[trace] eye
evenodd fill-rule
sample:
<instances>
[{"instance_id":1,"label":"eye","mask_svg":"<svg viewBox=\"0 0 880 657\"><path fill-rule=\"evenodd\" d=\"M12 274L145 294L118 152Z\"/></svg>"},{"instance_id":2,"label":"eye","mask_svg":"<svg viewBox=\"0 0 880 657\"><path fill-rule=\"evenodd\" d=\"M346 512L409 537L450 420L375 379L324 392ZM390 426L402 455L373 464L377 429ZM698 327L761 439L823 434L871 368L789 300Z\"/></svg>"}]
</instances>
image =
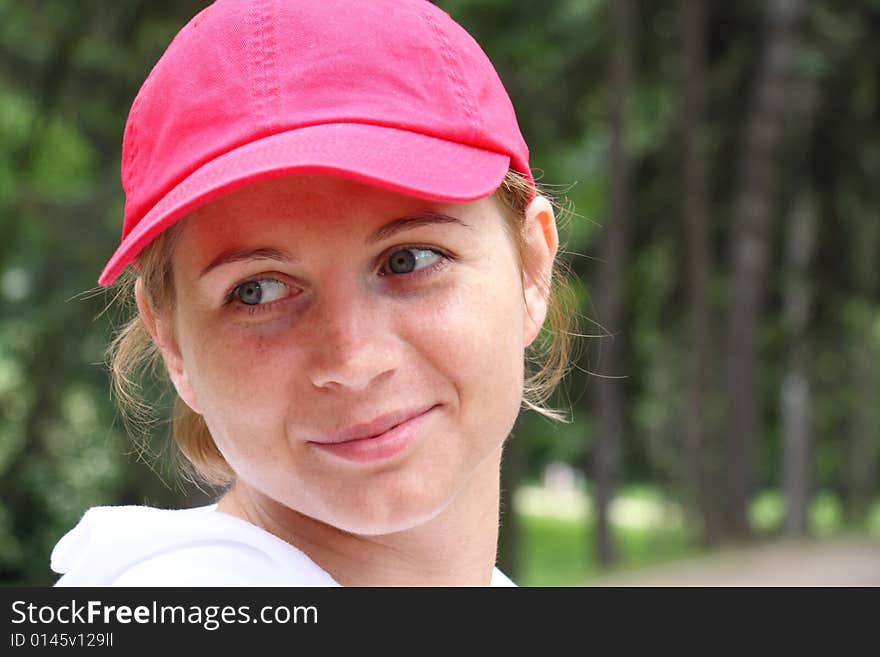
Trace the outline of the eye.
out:
<instances>
[{"instance_id":1,"label":"eye","mask_svg":"<svg viewBox=\"0 0 880 657\"><path fill-rule=\"evenodd\" d=\"M289 289L287 285L275 279L260 279L247 281L236 286L232 293L233 298L237 299L243 304L252 306L263 304L282 299L289 294Z\"/></svg>"},{"instance_id":2,"label":"eye","mask_svg":"<svg viewBox=\"0 0 880 657\"><path fill-rule=\"evenodd\" d=\"M427 248L408 247L393 251L387 257L381 273L384 274L404 274L411 273L429 266L440 260L444 257L441 253Z\"/></svg>"}]
</instances>

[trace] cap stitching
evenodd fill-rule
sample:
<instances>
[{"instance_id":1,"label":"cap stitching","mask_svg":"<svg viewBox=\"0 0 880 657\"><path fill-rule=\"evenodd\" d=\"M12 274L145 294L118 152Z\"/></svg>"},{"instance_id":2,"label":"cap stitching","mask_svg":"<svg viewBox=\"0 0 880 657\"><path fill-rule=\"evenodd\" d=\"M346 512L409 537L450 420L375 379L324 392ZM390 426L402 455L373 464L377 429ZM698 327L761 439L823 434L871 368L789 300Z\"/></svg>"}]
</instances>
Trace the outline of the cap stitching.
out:
<instances>
[{"instance_id":1,"label":"cap stitching","mask_svg":"<svg viewBox=\"0 0 880 657\"><path fill-rule=\"evenodd\" d=\"M473 133L470 137L471 141L479 133L476 117L476 111L464 87L464 82L458 71L458 61L445 35L430 12L425 9L421 15L431 28L440 44L440 49L447 66L445 71L463 107Z\"/></svg>"},{"instance_id":2,"label":"cap stitching","mask_svg":"<svg viewBox=\"0 0 880 657\"><path fill-rule=\"evenodd\" d=\"M279 94L275 64L276 60L274 26L270 15L271 11L268 0L260 0L253 4L247 19L254 33L254 55L251 61L252 86L251 90L257 115L261 121L265 121L274 115L273 108L269 106L277 103Z\"/></svg>"}]
</instances>

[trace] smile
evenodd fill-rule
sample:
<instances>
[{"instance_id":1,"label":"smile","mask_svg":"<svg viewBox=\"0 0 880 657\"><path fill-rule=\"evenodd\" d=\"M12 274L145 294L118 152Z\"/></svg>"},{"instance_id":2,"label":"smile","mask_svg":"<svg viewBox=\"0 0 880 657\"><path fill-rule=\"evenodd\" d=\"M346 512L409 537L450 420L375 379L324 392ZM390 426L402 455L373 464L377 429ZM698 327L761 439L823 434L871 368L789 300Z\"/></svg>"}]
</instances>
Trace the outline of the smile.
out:
<instances>
[{"instance_id":1,"label":"smile","mask_svg":"<svg viewBox=\"0 0 880 657\"><path fill-rule=\"evenodd\" d=\"M404 451L417 437L421 428L427 417L438 405L405 410L383 415L370 422L354 425L340 432L307 441L322 451L347 460L362 463L373 462L388 459Z\"/></svg>"}]
</instances>

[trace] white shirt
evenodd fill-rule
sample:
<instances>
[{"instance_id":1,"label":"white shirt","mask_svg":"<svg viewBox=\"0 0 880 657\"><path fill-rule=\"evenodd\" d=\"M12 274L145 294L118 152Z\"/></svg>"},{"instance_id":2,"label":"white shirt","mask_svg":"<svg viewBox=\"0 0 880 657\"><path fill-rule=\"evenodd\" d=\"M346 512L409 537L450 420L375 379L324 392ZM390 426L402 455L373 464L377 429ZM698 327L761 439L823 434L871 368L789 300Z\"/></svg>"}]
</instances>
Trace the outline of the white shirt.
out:
<instances>
[{"instance_id":1,"label":"white shirt","mask_svg":"<svg viewBox=\"0 0 880 657\"><path fill-rule=\"evenodd\" d=\"M143 506L119 506L93 507L86 512L80 522L57 542L51 556L51 569L62 575L54 586L161 586L184 587L215 586L340 586L331 576L300 550L270 533L242 519L217 511L215 504L191 509L166 510ZM490 586L516 586L495 567Z\"/></svg>"}]
</instances>

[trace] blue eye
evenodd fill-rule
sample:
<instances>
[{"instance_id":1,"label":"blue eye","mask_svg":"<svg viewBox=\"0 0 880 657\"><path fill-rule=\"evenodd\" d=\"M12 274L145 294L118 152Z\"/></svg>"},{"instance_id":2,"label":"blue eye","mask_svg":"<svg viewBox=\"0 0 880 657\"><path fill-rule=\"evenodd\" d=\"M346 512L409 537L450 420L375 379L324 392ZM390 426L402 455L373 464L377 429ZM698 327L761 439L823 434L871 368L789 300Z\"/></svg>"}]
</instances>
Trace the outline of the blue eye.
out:
<instances>
[{"instance_id":1,"label":"blue eye","mask_svg":"<svg viewBox=\"0 0 880 657\"><path fill-rule=\"evenodd\" d=\"M289 293L288 286L280 281L273 279L262 279L247 281L237 286L233 291L233 297L237 298L241 303L252 306L263 304L282 299Z\"/></svg>"},{"instance_id":2,"label":"blue eye","mask_svg":"<svg viewBox=\"0 0 880 657\"><path fill-rule=\"evenodd\" d=\"M444 257L444 256L436 251L424 248L409 247L394 251L388 255L385 265L382 273L403 274L411 273L424 268L433 264Z\"/></svg>"}]
</instances>

